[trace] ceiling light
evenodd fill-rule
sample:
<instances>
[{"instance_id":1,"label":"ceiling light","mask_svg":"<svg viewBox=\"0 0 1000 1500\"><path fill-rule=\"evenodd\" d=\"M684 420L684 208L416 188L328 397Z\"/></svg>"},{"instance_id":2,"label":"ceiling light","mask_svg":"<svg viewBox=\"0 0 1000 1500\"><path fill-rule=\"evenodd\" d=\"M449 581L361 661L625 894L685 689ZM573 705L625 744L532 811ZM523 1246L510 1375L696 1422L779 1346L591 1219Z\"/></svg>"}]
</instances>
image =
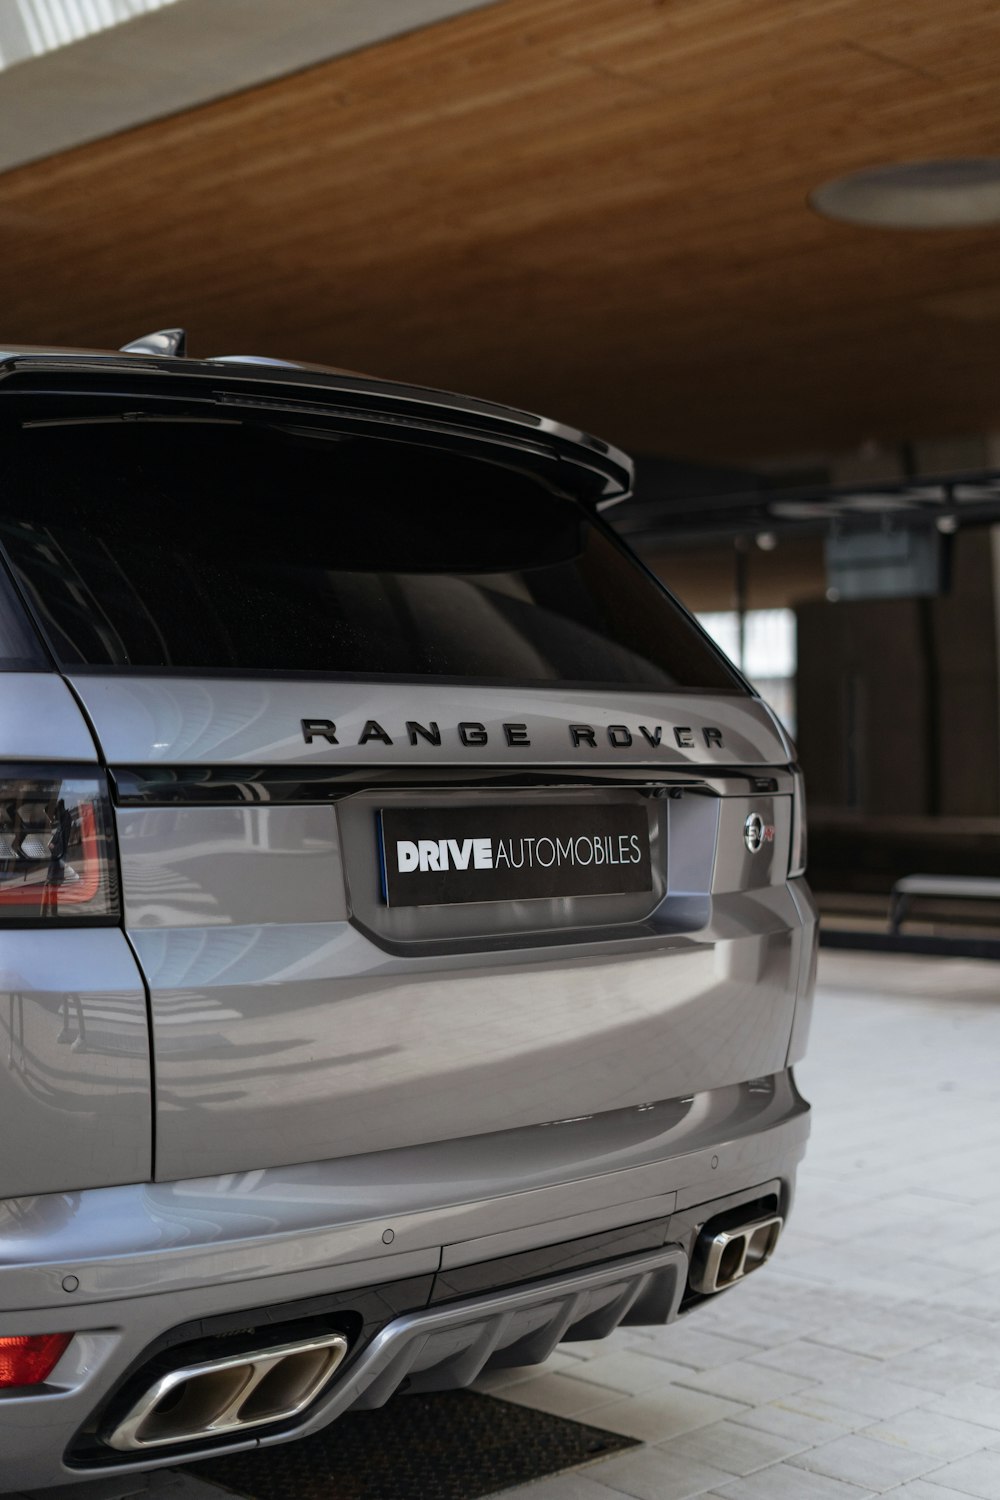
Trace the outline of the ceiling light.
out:
<instances>
[{"instance_id":1,"label":"ceiling light","mask_svg":"<svg viewBox=\"0 0 1000 1500\"><path fill-rule=\"evenodd\" d=\"M869 168L824 184L810 195L809 204L823 216L857 225L910 230L975 227L1000 224L1000 156L919 161Z\"/></svg>"}]
</instances>

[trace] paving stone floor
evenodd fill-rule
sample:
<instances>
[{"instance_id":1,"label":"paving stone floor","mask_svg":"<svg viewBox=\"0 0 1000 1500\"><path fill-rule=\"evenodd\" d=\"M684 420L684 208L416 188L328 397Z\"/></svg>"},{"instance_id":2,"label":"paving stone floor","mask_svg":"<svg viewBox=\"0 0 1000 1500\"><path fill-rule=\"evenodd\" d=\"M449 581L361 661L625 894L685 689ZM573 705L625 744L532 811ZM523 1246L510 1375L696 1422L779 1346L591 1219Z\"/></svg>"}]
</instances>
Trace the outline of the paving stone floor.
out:
<instances>
[{"instance_id":1,"label":"paving stone floor","mask_svg":"<svg viewBox=\"0 0 1000 1500\"><path fill-rule=\"evenodd\" d=\"M563 1346L544 1367L500 1372L480 1384L492 1394L642 1439L644 1447L505 1494L504 1500L713 1500L857 1500L884 1493L907 1500L1000 1500L1000 1281L992 1272L1000 1237L1000 967L980 962L823 952L810 1056L798 1079L814 1106L813 1134L790 1227L774 1262L740 1288L672 1328L622 1331L599 1344ZM146 1487L154 1500L223 1500L217 1487L161 1472L155 1478L58 1492L59 1500L110 1500Z\"/></svg>"}]
</instances>

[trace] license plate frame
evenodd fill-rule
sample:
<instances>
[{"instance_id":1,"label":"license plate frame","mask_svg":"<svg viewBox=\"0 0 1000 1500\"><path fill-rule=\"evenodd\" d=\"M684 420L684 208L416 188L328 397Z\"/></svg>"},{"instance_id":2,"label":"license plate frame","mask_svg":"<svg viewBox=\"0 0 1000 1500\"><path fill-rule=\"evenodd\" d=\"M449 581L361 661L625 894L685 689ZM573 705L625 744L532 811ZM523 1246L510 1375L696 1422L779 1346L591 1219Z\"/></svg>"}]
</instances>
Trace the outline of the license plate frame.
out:
<instances>
[{"instance_id":1,"label":"license plate frame","mask_svg":"<svg viewBox=\"0 0 1000 1500\"><path fill-rule=\"evenodd\" d=\"M380 808L375 817L380 866L382 899L389 908L424 906L462 906L495 902L555 900L588 896L608 898L653 892L650 822L646 807L635 802L436 807L425 805Z\"/></svg>"}]
</instances>

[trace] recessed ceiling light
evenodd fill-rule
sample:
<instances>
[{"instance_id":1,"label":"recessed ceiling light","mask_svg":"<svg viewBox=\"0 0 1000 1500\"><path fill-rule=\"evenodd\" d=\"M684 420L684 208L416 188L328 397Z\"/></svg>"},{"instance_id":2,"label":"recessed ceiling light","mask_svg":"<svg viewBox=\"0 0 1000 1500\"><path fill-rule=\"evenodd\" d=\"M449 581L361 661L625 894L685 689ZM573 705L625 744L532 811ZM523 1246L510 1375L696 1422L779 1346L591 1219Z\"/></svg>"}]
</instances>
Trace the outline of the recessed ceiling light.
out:
<instances>
[{"instance_id":1,"label":"recessed ceiling light","mask_svg":"<svg viewBox=\"0 0 1000 1500\"><path fill-rule=\"evenodd\" d=\"M869 168L822 185L810 195L810 206L825 216L857 225L910 230L975 227L1000 224L1000 156L919 161Z\"/></svg>"}]
</instances>

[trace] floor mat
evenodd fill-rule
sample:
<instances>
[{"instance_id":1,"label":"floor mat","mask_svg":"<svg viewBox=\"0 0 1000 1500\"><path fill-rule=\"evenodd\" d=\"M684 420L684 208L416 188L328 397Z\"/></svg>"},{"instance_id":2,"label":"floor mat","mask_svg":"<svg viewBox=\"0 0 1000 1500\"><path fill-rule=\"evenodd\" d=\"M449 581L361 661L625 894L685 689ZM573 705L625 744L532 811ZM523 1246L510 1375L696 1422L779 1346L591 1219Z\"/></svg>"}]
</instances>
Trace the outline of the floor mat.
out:
<instances>
[{"instance_id":1,"label":"floor mat","mask_svg":"<svg viewBox=\"0 0 1000 1500\"><path fill-rule=\"evenodd\" d=\"M380 1410L344 1415L320 1434L295 1442L200 1463L186 1471L193 1477L221 1485L253 1500L475 1500L635 1445L632 1439L470 1391L399 1397Z\"/></svg>"}]
</instances>

